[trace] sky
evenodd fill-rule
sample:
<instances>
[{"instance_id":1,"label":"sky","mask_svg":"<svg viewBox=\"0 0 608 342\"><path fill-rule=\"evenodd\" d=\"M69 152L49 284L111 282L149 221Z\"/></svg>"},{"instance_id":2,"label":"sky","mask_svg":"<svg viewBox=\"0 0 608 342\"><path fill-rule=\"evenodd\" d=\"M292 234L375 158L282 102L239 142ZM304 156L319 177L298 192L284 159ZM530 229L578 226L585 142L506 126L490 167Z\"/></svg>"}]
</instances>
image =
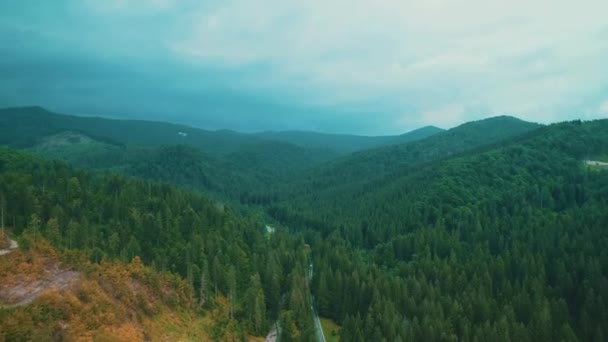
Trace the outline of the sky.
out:
<instances>
[{"instance_id":1,"label":"sky","mask_svg":"<svg viewBox=\"0 0 608 342\"><path fill-rule=\"evenodd\" d=\"M608 118L608 0L563 0L428 0L424 1L320 0L228 0L224 1L178 0L1 0L0 5L0 107L39 105L54 111L68 114L169 121L210 129L229 129L247 132L270 130L304 130L372 135L399 134L428 124L448 128L461 123L498 115L512 115L525 120L544 123L576 119Z\"/></svg>"}]
</instances>

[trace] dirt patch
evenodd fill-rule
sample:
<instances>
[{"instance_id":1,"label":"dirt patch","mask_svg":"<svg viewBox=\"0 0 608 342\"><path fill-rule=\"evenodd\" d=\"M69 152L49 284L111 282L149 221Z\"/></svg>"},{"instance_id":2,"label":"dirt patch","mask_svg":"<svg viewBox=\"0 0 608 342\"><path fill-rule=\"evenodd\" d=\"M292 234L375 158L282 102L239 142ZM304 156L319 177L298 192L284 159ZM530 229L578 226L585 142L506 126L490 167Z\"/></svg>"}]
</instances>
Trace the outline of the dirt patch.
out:
<instances>
[{"instance_id":1,"label":"dirt patch","mask_svg":"<svg viewBox=\"0 0 608 342\"><path fill-rule=\"evenodd\" d=\"M17 306L26 305L32 302L39 297L46 291L55 290L59 291L71 288L75 285L80 278L80 273L74 271L62 269L56 264L46 269L40 279L23 279L13 284L0 284L0 302L5 306Z\"/></svg>"},{"instance_id":2,"label":"dirt patch","mask_svg":"<svg viewBox=\"0 0 608 342\"><path fill-rule=\"evenodd\" d=\"M3 255L10 253L13 250L19 247L16 241L14 240L10 240L10 242L8 248L4 249L0 249L0 256Z\"/></svg>"}]
</instances>

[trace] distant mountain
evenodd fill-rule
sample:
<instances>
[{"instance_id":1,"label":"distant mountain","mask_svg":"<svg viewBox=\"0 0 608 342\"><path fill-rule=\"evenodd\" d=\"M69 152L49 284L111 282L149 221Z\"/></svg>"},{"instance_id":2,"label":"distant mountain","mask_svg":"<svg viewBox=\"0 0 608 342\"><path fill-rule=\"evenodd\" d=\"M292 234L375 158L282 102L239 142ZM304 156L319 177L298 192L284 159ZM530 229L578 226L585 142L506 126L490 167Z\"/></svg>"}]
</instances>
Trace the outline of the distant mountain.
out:
<instances>
[{"instance_id":1,"label":"distant mountain","mask_svg":"<svg viewBox=\"0 0 608 342\"><path fill-rule=\"evenodd\" d=\"M526 133L542 127L542 125L528 122L510 116L499 116L492 118L466 123L446 131L435 134L427 138L397 145L385 146L355 153L322 166L311 176L313 180L315 189L325 189L329 186L373 179L395 172L401 169L448 157L477 148L497 143Z\"/></svg>"},{"instance_id":2,"label":"distant mountain","mask_svg":"<svg viewBox=\"0 0 608 342\"><path fill-rule=\"evenodd\" d=\"M80 117L53 113L38 107L0 109L0 144L29 151L51 159L61 159L75 166L90 169L106 170L110 169L134 176L173 184L213 193L223 197L240 198L241 194L267 187L271 184L297 176L303 171L335 158L336 154L328 149L302 147L280 141L273 141L251 135L225 130L211 131L167 123L143 121L106 119L93 117Z\"/></svg>"},{"instance_id":3,"label":"distant mountain","mask_svg":"<svg viewBox=\"0 0 608 342\"><path fill-rule=\"evenodd\" d=\"M326 191L332 187L377 178L408 166L443 158L478 147L494 143L540 127L511 117L499 117L465 124L447 131L430 126L397 136L372 137L301 132L271 132L256 134L245 134L227 130L211 131L168 123L144 121L107 119L94 117L80 117L53 113L39 107L0 109L0 144L36 152L48 158L61 159L79 167L104 170L111 169L131 175L193 188L247 201L253 196L257 202L266 202L275 195L277 187L286 186L292 188L294 183L306 183L306 191ZM362 150L351 155L345 153Z\"/></svg>"},{"instance_id":4,"label":"distant mountain","mask_svg":"<svg viewBox=\"0 0 608 342\"><path fill-rule=\"evenodd\" d=\"M108 168L116 168L126 163L129 155L129 150L122 144L99 138L94 138L85 134L72 131L63 131L63 132L42 137L36 140L36 144L24 150L35 153L49 159L57 159L66 161L76 166L93 169Z\"/></svg>"},{"instance_id":5,"label":"distant mountain","mask_svg":"<svg viewBox=\"0 0 608 342\"><path fill-rule=\"evenodd\" d=\"M345 154L385 145L397 144L424 138L442 131L439 127L427 126L398 136L366 136L330 134L300 131L268 132L248 134L227 130L212 131L176 124L152 121L107 119L98 117L83 117L54 113L40 107L18 107L12 108L0 109L0 144L20 148L31 147L38 143L41 138L69 131L84 134L99 140L139 147L152 147L181 144L192 146L200 149L206 153L214 155L232 153L246 146L270 140L289 143L303 148L315 150L328 150L338 154Z\"/></svg>"},{"instance_id":6,"label":"distant mountain","mask_svg":"<svg viewBox=\"0 0 608 342\"><path fill-rule=\"evenodd\" d=\"M81 117L54 113L39 107L22 107L20 108L9 108L0 110L0 144L21 148L34 146L44 137L67 131L77 132L95 138L138 147L156 147L166 145L184 144L192 146L211 154L219 154L233 152L248 144L261 141L258 137L225 130L221 131L211 131L170 123L134 120L119 120L94 117Z\"/></svg>"},{"instance_id":7,"label":"distant mountain","mask_svg":"<svg viewBox=\"0 0 608 342\"><path fill-rule=\"evenodd\" d=\"M97 174L69 167L62 162L50 161L0 146L0 213L2 223L0 242L7 232L19 245L0 256L0 341L47 341L60 340L133 341L154 340L183 341L243 341L266 334L281 313L298 311L300 316L312 319L308 304L309 289L304 286L309 262L305 250L304 240L290 236L278 229L272 234L267 233L261 215L247 215L199 193L114 174ZM165 151L164 159L176 154L171 162L182 163L192 147ZM302 305L282 302L281 298L303 297ZM63 140L54 137L56 143L78 139L73 135ZM175 167L190 167L186 162ZM285 279L302 279L289 283Z\"/></svg>"},{"instance_id":8,"label":"distant mountain","mask_svg":"<svg viewBox=\"0 0 608 342\"><path fill-rule=\"evenodd\" d=\"M398 144L422 139L444 131L438 127L430 126L426 126L401 135L391 136L363 136L343 134L333 134L312 132L300 131L287 131L275 132L271 131L254 134L256 136L271 140L283 141L303 147L312 148L324 148L332 150L339 154L347 154L386 145Z\"/></svg>"},{"instance_id":9,"label":"distant mountain","mask_svg":"<svg viewBox=\"0 0 608 342\"><path fill-rule=\"evenodd\" d=\"M428 162L367 181L348 184L325 191L316 190L300 193L279 205L269 208L268 212L282 224L302 231L314 247L317 309L321 316L330 318L342 324L341 340L376 341L380 335L389 340L440 340L449 335L455 340L499 340L501 336L510 336L514 340L563 340L580 341L606 340L604 330L608 323L607 278L608 172L584 161L608 162L608 119L588 122L575 121L546 126L500 142ZM498 122L516 131L529 126L511 118L498 118L465 125L443 137L458 136L463 142L453 152L497 134L503 139L508 134L495 128ZM401 332L383 325L393 319L406 321ZM442 331L443 337L418 322L428 322ZM439 148L435 153L412 161L428 160L432 156L446 156ZM440 140L426 146L446 147ZM479 128L487 129L486 138L481 139ZM384 327L379 336L375 327ZM470 327L459 331L458 326Z\"/></svg>"}]
</instances>

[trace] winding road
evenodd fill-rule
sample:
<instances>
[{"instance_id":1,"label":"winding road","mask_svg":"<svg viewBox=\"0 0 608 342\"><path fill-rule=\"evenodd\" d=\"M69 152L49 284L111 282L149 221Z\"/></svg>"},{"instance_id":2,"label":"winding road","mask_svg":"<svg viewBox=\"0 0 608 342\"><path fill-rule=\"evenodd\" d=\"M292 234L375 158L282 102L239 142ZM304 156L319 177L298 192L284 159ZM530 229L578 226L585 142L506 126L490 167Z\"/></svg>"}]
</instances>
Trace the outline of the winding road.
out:
<instances>
[{"instance_id":1,"label":"winding road","mask_svg":"<svg viewBox=\"0 0 608 342\"><path fill-rule=\"evenodd\" d=\"M321 342L326 342L325 337L322 328L320 320L317 312L314 306L314 297L311 292L310 294L311 302L311 311L313 315L313 320L314 322L317 339L317 340ZM309 291L310 291L313 274L313 263L311 262L308 275Z\"/></svg>"}]
</instances>

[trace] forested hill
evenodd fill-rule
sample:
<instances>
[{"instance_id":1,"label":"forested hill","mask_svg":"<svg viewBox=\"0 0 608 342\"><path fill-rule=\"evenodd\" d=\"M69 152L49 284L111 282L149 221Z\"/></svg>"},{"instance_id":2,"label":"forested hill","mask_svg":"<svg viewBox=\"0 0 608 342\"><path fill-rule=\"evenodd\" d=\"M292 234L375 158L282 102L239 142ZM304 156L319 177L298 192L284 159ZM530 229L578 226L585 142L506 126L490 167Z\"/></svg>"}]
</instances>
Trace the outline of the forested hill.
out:
<instances>
[{"instance_id":1,"label":"forested hill","mask_svg":"<svg viewBox=\"0 0 608 342\"><path fill-rule=\"evenodd\" d=\"M313 192L270 210L276 218L288 225L306 231L315 255L315 291L320 313L343 324L343 339L351 341L386 340L419 340L550 341L605 340L608 324L608 242L608 168L586 164L584 160L608 161L608 119L589 122L567 122L542 128L529 135L495 147L425 164L404 174L317 195Z\"/></svg>"},{"instance_id":2,"label":"forested hill","mask_svg":"<svg viewBox=\"0 0 608 342\"><path fill-rule=\"evenodd\" d=\"M39 107L0 109L0 144L33 152L50 159L57 159L65 161L76 167L103 171L110 170L146 179L164 182L205 192L217 198L239 201L249 204L270 203L276 196L274 189L277 185L300 179L304 173L338 157L338 151L355 150L386 143L419 139L436 133L439 129L430 127L393 137L373 137L345 136L307 132L293 133L277 133L276 137L237 133L229 131L209 131L169 123L127 120L117 120L92 117L80 117L53 113Z\"/></svg>"},{"instance_id":3,"label":"forested hill","mask_svg":"<svg viewBox=\"0 0 608 342\"><path fill-rule=\"evenodd\" d=\"M442 129L432 126L426 126L400 135L390 136L362 136L343 134L330 134L300 131L264 132L256 134L257 136L272 140L284 141L290 143L303 147L312 148L326 148L341 154L348 154L385 145L394 145L422 139L444 131Z\"/></svg>"},{"instance_id":4,"label":"forested hill","mask_svg":"<svg viewBox=\"0 0 608 342\"><path fill-rule=\"evenodd\" d=\"M181 125L159 122L131 120L117 120L94 117L82 117L53 113L39 107L22 107L0 109L0 144L19 148L33 146L43 137L67 131L75 131L102 140L139 147L156 147L165 145L186 144L200 149L208 154L218 154L232 152L248 144L261 141L261 139L231 131L208 131Z\"/></svg>"},{"instance_id":5,"label":"forested hill","mask_svg":"<svg viewBox=\"0 0 608 342\"><path fill-rule=\"evenodd\" d=\"M249 194L268 187L277 182L295 178L304 171L336 157L328 148L306 148L279 141L271 141L250 135L227 131L209 131L166 123L128 120L116 120L88 117L78 117L52 113L38 107L0 109L0 144L33 152L50 159L63 160L76 167L98 170L111 170L146 179L164 182L205 192L223 199L249 198Z\"/></svg>"},{"instance_id":6,"label":"forested hill","mask_svg":"<svg viewBox=\"0 0 608 342\"><path fill-rule=\"evenodd\" d=\"M142 283L151 294L164 284L189 307L186 317L202 319L207 337L217 340L241 340L265 334L278 319L282 341L310 341L315 338L310 291L320 315L340 324L342 341L588 341L605 341L608 333L608 151L608 120L576 121L543 126L504 116L473 122L415 141L359 152L333 160L335 152L239 134L226 146L214 135L227 133L202 131L200 141L217 143L217 151L208 154L198 145L136 141L174 132L182 127L148 122L151 132L140 131L132 141L117 139L142 122L124 121L121 133L106 134L109 128L84 131L104 119L81 118L44 121L55 114L29 108L22 117L12 110L0 112L0 143L37 152L38 157L0 147L0 207L9 232L30 255L10 254L36 266L39 241L49 241L63 258L83 255L97 266L75 271L86 273L94 293L107 293L106 262L115 263L123 276L108 280L110 284L127 282L143 273L129 271L139 258L153 270ZM86 290L75 302L68 293L58 302L38 301L22 308L0 308L0 318L0 340L23 335L25 340L48 333L48 326L60 326L69 305L99 303ZM143 299L126 296L136 315L163 324L162 316ZM106 172L94 173L41 157L65 159L81 167L128 174L136 179ZM240 200L239 210L207 194L219 192ZM15 269L0 261L0 278L10 280ZM166 271L183 278L167 284ZM278 229L266 231L263 225L274 219ZM120 322L94 311L90 314L105 321ZM306 275L314 259L314 272L310 286ZM6 290L0 282L0 305ZM122 312L124 302L109 311ZM174 307L169 298L161 307Z\"/></svg>"},{"instance_id":7,"label":"forested hill","mask_svg":"<svg viewBox=\"0 0 608 342\"><path fill-rule=\"evenodd\" d=\"M187 126L161 122L134 120L120 120L95 117L82 117L53 113L39 107L0 108L0 145L6 145L18 148L31 147L37 144L42 138L69 131L80 133L105 142L136 147L155 147L180 144L189 145L211 155L223 155L239 151L243 148L255 144L265 143L271 148L270 142L280 142L298 146L309 153L319 151L323 155L345 154L380 146L400 143L422 139L442 131L438 128L429 126L396 136L380 136L374 137L351 135L329 134L310 132L268 132L253 134L240 133L228 130L211 131Z\"/></svg>"},{"instance_id":8,"label":"forested hill","mask_svg":"<svg viewBox=\"0 0 608 342\"><path fill-rule=\"evenodd\" d=\"M313 332L305 278L309 263L308 249L300 238L278 230L268 236L259 217L239 215L228 206L213 201L197 193L180 190L170 186L108 174L95 174L75 170L60 162L49 161L0 147L0 206L5 229L18 240L22 249L34 248L37 241L46 240L67 257L80 250L90 261L97 263L107 261L126 263L138 257L146 264L161 272L168 272L182 276L186 289L177 281L178 292L187 294L195 303L183 318L196 314L206 317L205 322L209 329L206 333L215 340L243 340L248 335L265 335L277 318L285 320L283 332L288 335L296 332L301 336L312 336ZM74 306L77 302L68 296L41 306L39 301L24 309L3 308L7 284L1 283L0 292L0 338L31 340L49 333ZM86 313L98 325L75 328L90 334L92 330L120 322L121 317L110 316L115 306L109 304ZM146 319L154 319L160 312L141 301L155 298L137 297L137 303L120 303L135 314L143 311ZM150 278L143 278L142 282L167 295L166 303L179 303L183 298L171 298L170 289ZM104 293L86 291L80 299L86 303L104 302ZM10 264L0 263L0 276L12 279L18 275L5 273L15 269ZM105 291L116 279L103 282L110 274L95 275L100 278ZM131 291L144 291L141 287L131 284ZM97 285L84 282L84 286L94 290ZM4 320L16 311L16 319ZM67 339L78 339L80 335L67 335ZM182 318L174 317L169 324ZM280 298L294 298L285 301Z\"/></svg>"},{"instance_id":9,"label":"forested hill","mask_svg":"<svg viewBox=\"0 0 608 342\"><path fill-rule=\"evenodd\" d=\"M506 141L538 129L543 125L523 121L514 117L500 116L482 120L466 123L446 131L438 133L424 139L402 144L381 147L355 153L346 157L340 158L320 166L309 172L308 177L285 187L285 192L316 192L333 191L341 187L382 178L396 172L401 172L421 164L451 157L457 154Z\"/></svg>"}]
</instances>

